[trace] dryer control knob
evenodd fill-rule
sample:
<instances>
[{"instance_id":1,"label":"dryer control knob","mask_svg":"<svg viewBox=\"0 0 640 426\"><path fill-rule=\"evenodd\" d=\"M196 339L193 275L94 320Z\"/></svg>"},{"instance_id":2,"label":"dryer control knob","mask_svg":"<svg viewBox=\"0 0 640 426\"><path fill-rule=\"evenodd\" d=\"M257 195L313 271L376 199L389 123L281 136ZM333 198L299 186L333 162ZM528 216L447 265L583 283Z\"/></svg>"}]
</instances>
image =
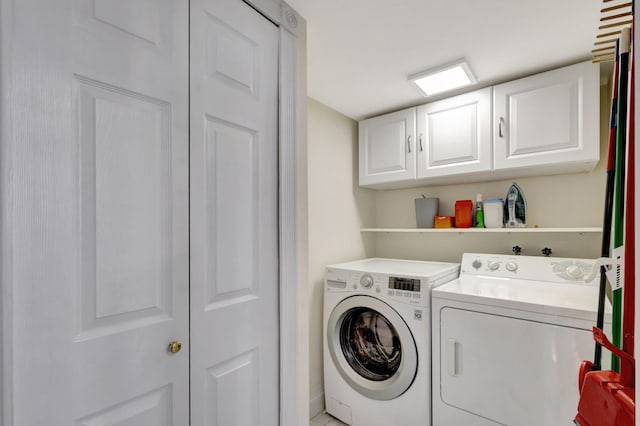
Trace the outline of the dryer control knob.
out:
<instances>
[{"instance_id":1,"label":"dryer control knob","mask_svg":"<svg viewBox=\"0 0 640 426\"><path fill-rule=\"evenodd\" d=\"M499 269L500 264L498 263L500 262L490 261L488 263L488 267L491 271L495 271L495 270Z\"/></svg>"},{"instance_id":2,"label":"dryer control knob","mask_svg":"<svg viewBox=\"0 0 640 426\"><path fill-rule=\"evenodd\" d=\"M571 265L567 267L565 271L569 276L575 279L579 279L583 277L584 273L582 269L579 266L575 265Z\"/></svg>"},{"instance_id":3,"label":"dryer control knob","mask_svg":"<svg viewBox=\"0 0 640 426\"><path fill-rule=\"evenodd\" d=\"M371 275L366 274L361 277L360 282L361 286L367 289L371 288L373 286L374 282L374 281Z\"/></svg>"},{"instance_id":4,"label":"dryer control knob","mask_svg":"<svg viewBox=\"0 0 640 426\"><path fill-rule=\"evenodd\" d=\"M511 272L515 272L517 270L518 266L515 262L507 262L505 266L506 269Z\"/></svg>"},{"instance_id":5,"label":"dryer control knob","mask_svg":"<svg viewBox=\"0 0 640 426\"><path fill-rule=\"evenodd\" d=\"M478 269L482 266L482 262L478 259L477 259L472 262L472 267L477 270Z\"/></svg>"}]
</instances>

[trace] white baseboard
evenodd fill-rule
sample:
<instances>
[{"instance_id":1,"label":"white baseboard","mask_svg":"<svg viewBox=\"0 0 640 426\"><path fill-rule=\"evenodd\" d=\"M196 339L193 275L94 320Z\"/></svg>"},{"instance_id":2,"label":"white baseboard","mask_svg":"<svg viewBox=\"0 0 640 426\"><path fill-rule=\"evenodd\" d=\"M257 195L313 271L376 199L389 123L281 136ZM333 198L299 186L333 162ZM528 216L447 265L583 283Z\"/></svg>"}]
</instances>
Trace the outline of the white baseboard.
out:
<instances>
[{"instance_id":1,"label":"white baseboard","mask_svg":"<svg viewBox=\"0 0 640 426\"><path fill-rule=\"evenodd\" d=\"M324 411L325 407L324 396L324 392L320 392L320 393L316 395L310 399L309 408L310 418L314 417L323 411Z\"/></svg>"}]
</instances>

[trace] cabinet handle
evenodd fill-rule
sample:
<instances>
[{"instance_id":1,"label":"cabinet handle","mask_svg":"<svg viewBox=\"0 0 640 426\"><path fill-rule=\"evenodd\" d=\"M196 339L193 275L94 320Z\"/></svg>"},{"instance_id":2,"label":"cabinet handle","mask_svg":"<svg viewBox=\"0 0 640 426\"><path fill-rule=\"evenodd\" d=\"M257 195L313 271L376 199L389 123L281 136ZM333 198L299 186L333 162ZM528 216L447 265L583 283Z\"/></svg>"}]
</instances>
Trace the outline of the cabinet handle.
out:
<instances>
[{"instance_id":1,"label":"cabinet handle","mask_svg":"<svg viewBox=\"0 0 640 426\"><path fill-rule=\"evenodd\" d=\"M411 153L411 136L408 136L407 140L408 152L409 153Z\"/></svg>"},{"instance_id":2,"label":"cabinet handle","mask_svg":"<svg viewBox=\"0 0 640 426\"><path fill-rule=\"evenodd\" d=\"M501 117L499 119L499 137L502 138L504 137L503 127L504 123L504 119L505 118Z\"/></svg>"},{"instance_id":3,"label":"cabinet handle","mask_svg":"<svg viewBox=\"0 0 640 426\"><path fill-rule=\"evenodd\" d=\"M420 151L422 152L424 150L423 147L423 134L421 133L419 137L419 141Z\"/></svg>"},{"instance_id":4,"label":"cabinet handle","mask_svg":"<svg viewBox=\"0 0 640 426\"><path fill-rule=\"evenodd\" d=\"M457 343L455 339L449 338L447 342L447 364L448 374L452 376L457 376L458 372L456 360L456 347Z\"/></svg>"}]
</instances>

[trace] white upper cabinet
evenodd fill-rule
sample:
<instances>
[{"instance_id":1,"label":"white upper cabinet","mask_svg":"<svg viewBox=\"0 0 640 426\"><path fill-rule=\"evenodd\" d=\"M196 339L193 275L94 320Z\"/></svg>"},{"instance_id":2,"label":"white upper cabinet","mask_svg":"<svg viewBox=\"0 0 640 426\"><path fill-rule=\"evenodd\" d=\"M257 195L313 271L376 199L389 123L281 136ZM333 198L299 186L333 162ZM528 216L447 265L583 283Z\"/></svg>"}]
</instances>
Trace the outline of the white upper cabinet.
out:
<instances>
[{"instance_id":1,"label":"white upper cabinet","mask_svg":"<svg viewBox=\"0 0 640 426\"><path fill-rule=\"evenodd\" d=\"M590 171L595 167L599 159L600 82L598 65L584 62L408 109L360 121L359 147L360 185L376 188L396 188L435 184L463 183L470 181L484 181L529 176Z\"/></svg>"},{"instance_id":2,"label":"white upper cabinet","mask_svg":"<svg viewBox=\"0 0 640 426\"><path fill-rule=\"evenodd\" d=\"M517 169L523 173L532 167L544 174L559 172L576 172L593 170L599 158L599 68L597 64L585 62L494 86L494 170Z\"/></svg>"},{"instance_id":3,"label":"white upper cabinet","mask_svg":"<svg viewBox=\"0 0 640 426\"><path fill-rule=\"evenodd\" d=\"M418 135L417 152L417 178L428 178L457 175L491 170L492 163L491 132L491 87L417 107L417 131Z\"/></svg>"},{"instance_id":4,"label":"white upper cabinet","mask_svg":"<svg viewBox=\"0 0 640 426\"><path fill-rule=\"evenodd\" d=\"M408 109L361 121L359 125L359 181L362 186L411 180L416 178L415 141L416 120L415 108Z\"/></svg>"}]
</instances>

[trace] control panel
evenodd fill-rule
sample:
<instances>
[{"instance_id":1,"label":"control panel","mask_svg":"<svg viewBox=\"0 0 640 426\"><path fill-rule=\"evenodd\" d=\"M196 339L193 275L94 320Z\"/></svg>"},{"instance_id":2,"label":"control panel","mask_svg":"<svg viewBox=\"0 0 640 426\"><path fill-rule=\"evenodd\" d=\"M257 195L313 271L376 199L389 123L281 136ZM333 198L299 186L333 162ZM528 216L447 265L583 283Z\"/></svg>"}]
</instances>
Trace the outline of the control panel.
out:
<instances>
[{"instance_id":1,"label":"control panel","mask_svg":"<svg viewBox=\"0 0 640 426\"><path fill-rule=\"evenodd\" d=\"M518 278L526 280L553 282L564 282L583 283L585 277L590 274L594 264L594 260L527 256L516 256L484 254L464 253L461 264L461 275L477 275L510 278Z\"/></svg>"},{"instance_id":2,"label":"control panel","mask_svg":"<svg viewBox=\"0 0 640 426\"><path fill-rule=\"evenodd\" d=\"M326 274L325 291L332 292L350 292L356 294L370 294L375 297L379 297L382 299L391 299L399 301L423 306L429 303L428 287L421 278L389 275L380 273L371 273L354 271L329 269Z\"/></svg>"},{"instance_id":3,"label":"control panel","mask_svg":"<svg viewBox=\"0 0 640 426\"><path fill-rule=\"evenodd\" d=\"M398 290L410 291L415 292L420 292L420 280L412 278L406 278L390 276L389 279L389 289Z\"/></svg>"}]
</instances>

